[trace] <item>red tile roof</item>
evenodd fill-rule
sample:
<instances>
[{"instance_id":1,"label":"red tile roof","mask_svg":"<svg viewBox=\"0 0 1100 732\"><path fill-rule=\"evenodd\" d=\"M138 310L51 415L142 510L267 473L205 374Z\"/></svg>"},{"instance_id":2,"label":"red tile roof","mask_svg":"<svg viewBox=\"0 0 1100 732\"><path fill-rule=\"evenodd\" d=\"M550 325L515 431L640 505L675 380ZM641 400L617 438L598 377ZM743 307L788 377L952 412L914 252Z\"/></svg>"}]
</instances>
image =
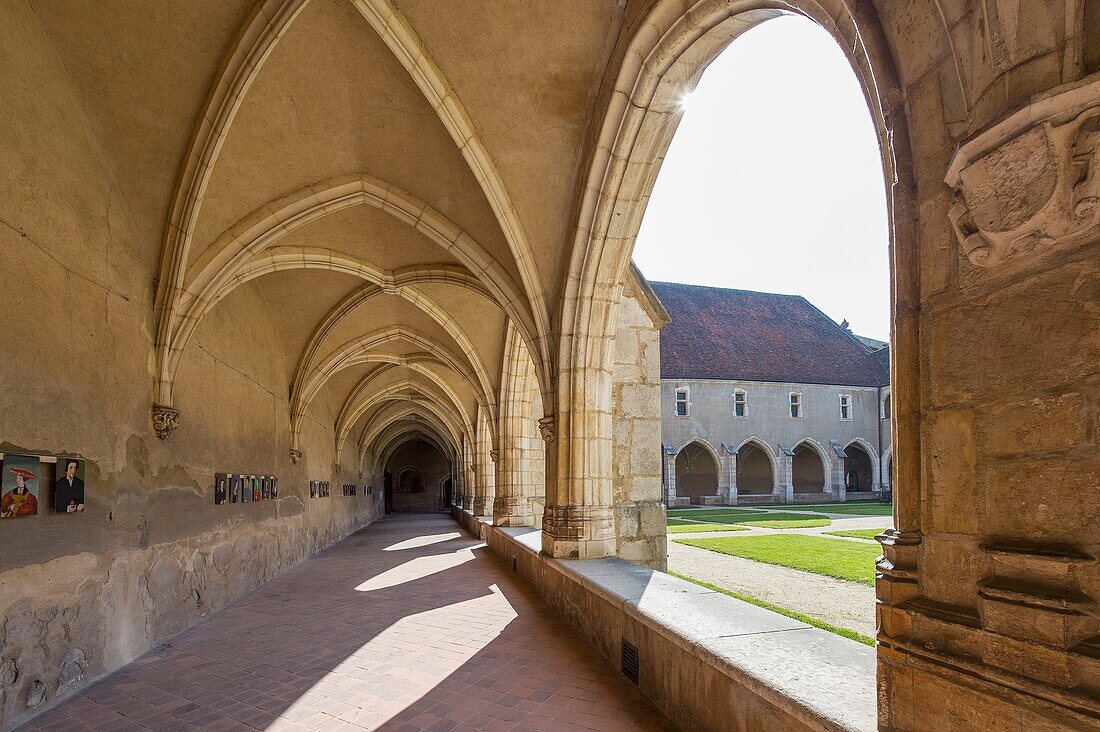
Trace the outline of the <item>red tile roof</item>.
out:
<instances>
[{"instance_id":1,"label":"red tile roof","mask_svg":"<svg viewBox=\"0 0 1100 732\"><path fill-rule=\"evenodd\" d=\"M652 288L670 315L671 322L661 330L661 378L736 380L862 386L884 386L889 384L889 348L871 350L801 296L785 295L663 282L650 282Z\"/></svg>"}]
</instances>

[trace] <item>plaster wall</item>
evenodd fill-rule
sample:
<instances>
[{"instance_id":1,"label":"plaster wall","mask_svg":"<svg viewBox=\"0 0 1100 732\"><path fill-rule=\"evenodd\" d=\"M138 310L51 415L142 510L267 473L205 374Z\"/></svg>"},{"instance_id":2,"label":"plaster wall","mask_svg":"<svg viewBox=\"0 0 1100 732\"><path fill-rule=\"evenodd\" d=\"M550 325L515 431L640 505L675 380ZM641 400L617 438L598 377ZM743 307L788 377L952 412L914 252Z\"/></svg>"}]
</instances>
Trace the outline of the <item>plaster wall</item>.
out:
<instances>
[{"instance_id":1,"label":"plaster wall","mask_svg":"<svg viewBox=\"0 0 1100 732\"><path fill-rule=\"evenodd\" d=\"M153 350L153 292L158 269L159 227L137 215L117 181L111 160L33 12L21 2L0 6L0 24L7 38L19 38L18 53L3 55L0 92L6 107L0 151L0 292L0 316L8 355L0 364L0 452L80 455L86 460L86 511L53 515L44 494L36 516L0 521L0 724L5 730L127 662L368 522L374 511L372 495L309 501L309 479L336 480L330 415L311 414L303 430L304 461L295 465L288 459L288 367L276 334L278 322L257 283L246 285L223 302L202 326L180 367L177 398L185 413L170 442L158 441L150 421ZM216 471L278 475L280 500L215 507L212 486ZM345 476L359 470L353 455L341 458Z\"/></svg>"},{"instance_id":2,"label":"plaster wall","mask_svg":"<svg viewBox=\"0 0 1100 732\"><path fill-rule=\"evenodd\" d=\"M825 489L836 497L843 479L842 460L835 455L831 441L836 440L843 448L856 438L865 441L874 452L877 463L890 445L889 420L880 420L880 388L869 387L721 380L661 379L662 442L677 453L694 440L705 442L722 458L726 453L723 444L736 448L752 437L767 445L775 464L776 500L782 500L791 467L781 445L792 448L805 439L815 440L825 451L831 467L825 477ZM675 390L689 388L689 415L682 417L675 414ZM735 417L733 397L736 388L746 391L746 413L744 417ZM801 393L803 417L790 417L789 398L792 391ZM841 420L840 395L851 395L852 420ZM876 472L874 491L884 483L884 475ZM723 486L721 465L719 486Z\"/></svg>"}]
</instances>

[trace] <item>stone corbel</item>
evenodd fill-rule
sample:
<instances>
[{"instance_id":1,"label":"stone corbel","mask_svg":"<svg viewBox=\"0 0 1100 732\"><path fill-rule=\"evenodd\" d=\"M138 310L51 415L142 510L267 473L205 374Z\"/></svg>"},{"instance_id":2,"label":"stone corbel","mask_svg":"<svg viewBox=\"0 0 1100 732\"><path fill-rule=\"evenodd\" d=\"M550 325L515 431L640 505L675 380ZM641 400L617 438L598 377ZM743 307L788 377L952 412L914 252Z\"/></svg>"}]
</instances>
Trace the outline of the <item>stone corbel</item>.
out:
<instances>
[{"instance_id":1,"label":"stone corbel","mask_svg":"<svg viewBox=\"0 0 1100 732\"><path fill-rule=\"evenodd\" d=\"M180 414L179 410L167 405L154 405L152 408L152 419L154 429L159 439L166 440L169 436L180 424Z\"/></svg>"},{"instance_id":2,"label":"stone corbel","mask_svg":"<svg viewBox=\"0 0 1100 732\"><path fill-rule=\"evenodd\" d=\"M1065 86L1008 116L959 146L944 179L955 192L948 214L962 250L973 264L987 268L1010 259L1076 245L1100 233L1100 78Z\"/></svg>"},{"instance_id":3,"label":"stone corbel","mask_svg":"<svg viewBox=\"0 0 1100 732\"><path fill-rule=\"evenodd\" d=\"M335 466L335 472L337 475L341 474L342 470L342 466L340 463L336 463Z\"/></svg>"},{"instance_id":4,"label":"stone corbel","mask_svg":"<svg viewBox=\"0 0 1100 732\"><path fill-rule=\"evenodd\" d=\"M489 450L489 456L493 463L498 463L499 451L495 449Z\"/></svg>"},{"instance_id":5,"label":"stone corbel","mask_svg":"<svg viewBox=\"0 0 1100 732\"><path fill-rule=\"evenodd\" d=\"M295 449L289 449L289 455L290 459L293 464L297 464L302 460L303 454L301 450Z\"/></svg>"},{"instance_id":6,"label":"stone corbel","mask_svg":"<svg viewBox=\"0 0 1100 732\"><path fill-rule=\"evenodd\" d=\"M548 443L553 442L556 438L556 424L554 415L548 415L538 420L538 428L543 440Z\"/></svg>"}]
</instances>

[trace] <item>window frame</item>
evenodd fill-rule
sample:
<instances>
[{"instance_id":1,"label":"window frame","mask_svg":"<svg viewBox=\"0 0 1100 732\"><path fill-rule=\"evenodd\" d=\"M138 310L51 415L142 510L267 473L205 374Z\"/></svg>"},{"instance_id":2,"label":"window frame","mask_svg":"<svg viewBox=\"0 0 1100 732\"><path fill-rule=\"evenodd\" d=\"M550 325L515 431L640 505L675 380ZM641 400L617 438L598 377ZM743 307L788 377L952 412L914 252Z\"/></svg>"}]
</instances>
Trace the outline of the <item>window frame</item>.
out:
<instances>
[{"instance_id":1,"label":"window frame","mask_svg":"<svg viewBox=\"0 0 1100 732\"><path fill-rule=\"evenodd\" d=\"M788 396L788 415L793 419L804 419L804 414L803 396L802 392L791 390Z\"/></svg>"},{"instance_id":2,"label":"window frame","mask_svg":"<svg viewBox=\"0 0 1100 732\"><path fill-rule=\"evenodd\" d=\"M738 419L743 419L747 418L747 390L740 388L735 388L733 394L733 416ZM738 415L738 407L741 406L741 413Z\"/></svg>"},{"instance_id":3,"label":"window frame","mask_svg":"<svg viewBox=\"0 0 1100 732\"><path fill-rule=\"evenodd\" d=\"M853 402L852 395L847 393L839 394L840 408L840 419L843 421L853 421ZM847 409L847 416L845 416L845 409Z\"/></svg>"},{"instance_id":4,"label":"window frame","mask_svg":"<svg viewBox=\"0 0 1100 732\"><path fill-rule=\"evenodd\" d=\"M684 418L690 416L690 387L685 386L683 387L677 387L674 392L674 415L680 418ZM681 414L679 408L682 403L685 411ZM683 399L680 398L682 394Z\"/></svg>"}]
</instances>

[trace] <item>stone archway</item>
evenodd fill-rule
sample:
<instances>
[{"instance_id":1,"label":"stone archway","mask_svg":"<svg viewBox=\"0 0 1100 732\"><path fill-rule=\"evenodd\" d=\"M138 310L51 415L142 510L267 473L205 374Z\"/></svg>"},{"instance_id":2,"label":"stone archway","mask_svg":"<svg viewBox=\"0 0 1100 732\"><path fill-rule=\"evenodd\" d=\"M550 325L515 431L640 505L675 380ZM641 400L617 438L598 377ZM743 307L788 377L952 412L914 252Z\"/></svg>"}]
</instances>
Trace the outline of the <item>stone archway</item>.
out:
<instances>
[{"instance_id":1,"label":"stone archway","mask_svg":"<svg viewBox=\"0 0 1100 732\"><path fill-rule=\"evenodd\" d=\"M858 442L854 442L845 447L846 458L844 458L844 483L846 492L853 493L868 492L874 490L876 485L875 474L875 466L871 454Z\"/></svg>"},{"instance_id":2,"label":"stone archway","mask_svg":"<svg viewBox=\"0 0 1100 732\"><path fill-rule=\"evenodd\" d=\"M677 496L688 498L693 505L703 505L705 497L718 496L718 477L719 467L718 462L712 452L698 442L691 442L677 453L675 465Z\"/></svg>"},{"instance_id":3,"label":"stone archway","mask_svg":"<svg viewBox=\"0 0 1100 732\"><path fill-rule=\"evenodd\" d=\"M792 467L792 483L795 494L815 493L819 494L825 491L828 469L825 461L819 451L804 441L795 447L791 461Z\"/></svg>"},{"instance_id":4,"label":"stone archway","mask_svg":"<svg viewBox=\"0 0 1100 732\"><path fill-rule=\"evenodd\" d=\"M747 495L766 495L774 492L775 475L773 459L765 447L754 441L749 441L737 450L737 470L736 483L738 496Z\"/></svg>"}]
</instances>

